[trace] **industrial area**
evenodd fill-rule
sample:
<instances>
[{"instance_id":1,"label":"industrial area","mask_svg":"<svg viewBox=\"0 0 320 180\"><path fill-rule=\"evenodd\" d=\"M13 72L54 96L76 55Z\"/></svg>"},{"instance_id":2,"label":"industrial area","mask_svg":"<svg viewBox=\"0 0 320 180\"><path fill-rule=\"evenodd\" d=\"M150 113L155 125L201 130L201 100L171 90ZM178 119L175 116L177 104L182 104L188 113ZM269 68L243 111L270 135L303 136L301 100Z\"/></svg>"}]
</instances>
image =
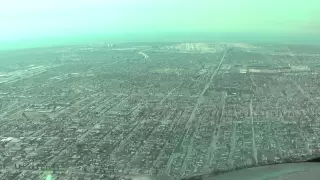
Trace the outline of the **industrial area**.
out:
<instances>
[{"instance_id":1,"label":"industrial area","mask_svg":"<svg viewBox=\"0 0 320 180\"><path fill-rule=\"evenodd\" d=\"M224 43L121 43L31 49L0 52L0 179L31 180L53 176L54 180L99 179L133 179L137 175L159 176L164 175L176 178L180 178L202 174L276 163L296 162L320 156L320 46L305 45Z\"/></svg>"}]
</instances>

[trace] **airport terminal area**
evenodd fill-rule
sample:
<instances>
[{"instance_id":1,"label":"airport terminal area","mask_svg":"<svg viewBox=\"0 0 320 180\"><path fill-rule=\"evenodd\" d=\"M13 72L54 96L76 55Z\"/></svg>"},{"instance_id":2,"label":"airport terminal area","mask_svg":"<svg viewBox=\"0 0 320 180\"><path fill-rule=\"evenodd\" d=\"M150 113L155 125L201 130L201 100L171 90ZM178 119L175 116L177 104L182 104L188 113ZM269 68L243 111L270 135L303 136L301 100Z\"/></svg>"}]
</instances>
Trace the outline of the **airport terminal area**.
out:
<instances>
[{"instance_id":1,"label":"airport terminal area","mask_svg":"<svg viewBox=\"0 0 320 180\"><path fill-rule=\"evenodd\" d=\"M153 176L167 175L178 178L215 171L222 171L267 164L302 161L320 155L320 46L312 45L281 44L209 43L175 43L109 43L14 50L0 52L0 179L12 179L23 180L49 176L53 176L54 180L67 179L102 179L131 179L140 174Z\"/></svg>"}]
</instances>

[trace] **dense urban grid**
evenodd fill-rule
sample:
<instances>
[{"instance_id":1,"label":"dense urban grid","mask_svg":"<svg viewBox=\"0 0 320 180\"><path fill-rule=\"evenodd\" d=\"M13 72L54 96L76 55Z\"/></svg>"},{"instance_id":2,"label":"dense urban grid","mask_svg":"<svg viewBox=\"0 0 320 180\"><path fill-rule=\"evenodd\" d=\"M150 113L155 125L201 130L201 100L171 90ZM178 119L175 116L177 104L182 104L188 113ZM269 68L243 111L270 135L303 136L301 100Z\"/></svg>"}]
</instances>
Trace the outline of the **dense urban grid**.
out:
<instances>
[{"instance_id":1,"label":"dense urban grid","mask_svg":"<svg viewBox=\"0 0 320 180\"><path fill-rule=\"evenodd\" d=\"M127 43L125 44L106 44L20 50L0 52L0 179L12 179L31 180L41 177L51 176L55 179L132 179L140 174L152 176L168 175L175 178L179 178L216 171L281 162L305 160L311 157L320 156L320 80L320 51L320 47L304 45L245 44L233 43L215 44L193 43L142 43L138 44Z\"/></svg>"}]
</instances>

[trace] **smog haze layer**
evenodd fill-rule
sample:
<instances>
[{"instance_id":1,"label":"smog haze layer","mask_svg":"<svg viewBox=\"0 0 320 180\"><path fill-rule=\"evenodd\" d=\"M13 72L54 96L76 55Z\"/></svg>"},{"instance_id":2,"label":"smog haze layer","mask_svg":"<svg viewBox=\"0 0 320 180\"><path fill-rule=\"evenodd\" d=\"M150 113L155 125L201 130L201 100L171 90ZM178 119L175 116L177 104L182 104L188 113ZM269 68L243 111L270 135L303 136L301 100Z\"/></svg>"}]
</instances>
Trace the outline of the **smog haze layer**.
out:
<instances>
[{"instance_id":1,"label":"smog haze layer","mask_svg":"<svg viewBox=\"0 0 320 180\"><path fill-rule=\"evenodd\" d=\"M189 1L183 0L163 0L159 1L139 0L128 0L108 1L96 0L64 1L60 0L52 1L29 0L23 1L13 0L2 4L0 8L0 20L1 24L0 35L0 49L6 49L47 46L106 41L207 41L213 40L218 41L265 41L274 39L276 41L309 41L319 37L318 31L320 27L317 12L320 2L315 0L297 0L293 1L285 0L280 1L272 0L266 1L244 0L220 0L216 1L208 0Z\"/></svg>"}]
</instances>

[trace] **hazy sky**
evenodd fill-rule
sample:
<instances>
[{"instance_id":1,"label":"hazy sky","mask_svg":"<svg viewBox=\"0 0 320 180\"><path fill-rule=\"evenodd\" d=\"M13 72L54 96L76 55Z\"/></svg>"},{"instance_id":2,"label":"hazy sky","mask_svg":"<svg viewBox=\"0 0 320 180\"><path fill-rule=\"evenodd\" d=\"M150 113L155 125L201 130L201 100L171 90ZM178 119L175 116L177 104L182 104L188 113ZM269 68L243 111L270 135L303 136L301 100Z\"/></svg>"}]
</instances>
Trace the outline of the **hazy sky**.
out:
<instances>
[{"instance_id":1,"label":"hazy sky","mask_svg":"<svg viewBox=\"0 0 320 180\"><path fill-rule=\"evenodd\" d=\"M159 33L166 32L239 32L306 33L316 33L320 28L320 0L51 0L9 0L5 2L1 2L0 11L0 44L18 41L22 42L37 39L42 39L58 37L81 36L91 36L96 34L125 33L130 32L134 33L151 32Z\"/></svg>"}]
</instances>

